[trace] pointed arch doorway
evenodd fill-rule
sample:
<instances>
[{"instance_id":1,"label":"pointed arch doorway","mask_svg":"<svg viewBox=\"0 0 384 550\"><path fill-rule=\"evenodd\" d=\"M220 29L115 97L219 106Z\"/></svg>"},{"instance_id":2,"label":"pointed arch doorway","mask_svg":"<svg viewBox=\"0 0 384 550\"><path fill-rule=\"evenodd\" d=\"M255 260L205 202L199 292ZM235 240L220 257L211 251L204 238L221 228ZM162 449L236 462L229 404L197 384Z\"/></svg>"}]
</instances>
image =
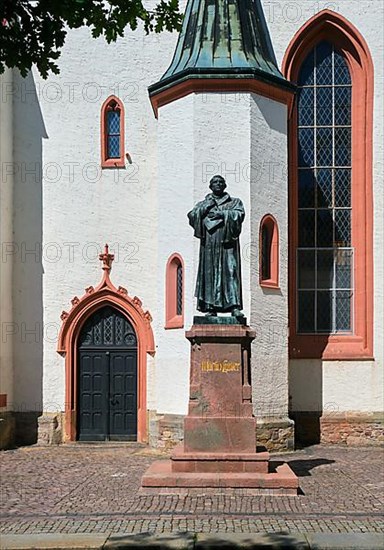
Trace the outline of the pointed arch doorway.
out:
<instances>
[{"instance_id":1,"label":"pointed arch doorway","mask_svg":"<svg viewBox=\"0 0 384 550\"><path fill-rule=\"evenodd\" d=\"M61 318L63 322L59 336L57 352L65 357L65 396L64 441L73 441L136 440L140 442L147 442L147 402L146 398L147 378L147 355L155 356L155 346L151 324L152 318L149 312L143 310L141 300L136 296L130 297L126 289L120 286L116 288L112 283L109 276L114 255L109 254L107 244L104 253L99 255L103 263L103 278L97 287L88 287L81 299L75 296L71 301L72 307L70 311L62 313Z\"/></svg>"},{"instance_id":2,"label":"pointed arch doorway","mask_svg":"<svg viewBox=\"0 0 384 550\"><path fill-rule=\"evenodd\" d=\"M104 306L91 315L85 323L80 332L78 343L78 398L77 439L81 441L103 441L107 440L137 441L137 339L135 331L131 323L121 312L110 306Z\"/></svg>"}]
</instances>

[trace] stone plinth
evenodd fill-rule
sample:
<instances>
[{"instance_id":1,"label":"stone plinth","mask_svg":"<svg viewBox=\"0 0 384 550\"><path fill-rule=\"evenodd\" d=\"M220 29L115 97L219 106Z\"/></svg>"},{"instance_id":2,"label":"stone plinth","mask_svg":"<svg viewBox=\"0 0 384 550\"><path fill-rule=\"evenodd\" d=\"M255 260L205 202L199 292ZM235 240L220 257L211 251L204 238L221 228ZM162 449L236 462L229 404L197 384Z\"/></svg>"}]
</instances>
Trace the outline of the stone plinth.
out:
<instances>
[{"instance_id":1,"label":"stone plinth","mask_svg":"<svg viewBox=\"0 0 384 550\"><path fill-rule=\"evenodd\" d=\"M250 346L255 334L245 321L226 317L210 318L195 317L195 323L185 335L191 344L190 383L190 394L188 414L184 421L184 442L175 448L170 460L158 461L152 464L142 478L142 487L147 488L199 488L220 487L255 488L270 494L297 494L298 480L287 464L278 467L274 473L269 470L269 453L265 450L257 452L256 443L256 420L252 412L250 362Z\"/></svg>"},{"instance_id":2,"label":"stone plinth","mask_svg":"<svg viewBox=\"0 0 384 550\"><path fill-rule=\"evenodd\" d=\"M244 473L251 472L268 473L269 452L249 453L225 453L212 453L186 452L182 444L176 447L172 455L172 471L177 472L221 472Z\"/></svg>"},{"instance_id":3,"label":"stone plinth","mask_svg":"<svg viewBox=\"0 0 384 550\"><path fill-rule=\"evenodd\" d=\"M188 415L184 422L184 447L186 452L233 452L254 453L256 448L256 421L252 414L249 353L251 341L255 338L255 334L249 327L239 324L195 324L185 335L191 343L190 394Z\"/></svg>"}]
</instances>

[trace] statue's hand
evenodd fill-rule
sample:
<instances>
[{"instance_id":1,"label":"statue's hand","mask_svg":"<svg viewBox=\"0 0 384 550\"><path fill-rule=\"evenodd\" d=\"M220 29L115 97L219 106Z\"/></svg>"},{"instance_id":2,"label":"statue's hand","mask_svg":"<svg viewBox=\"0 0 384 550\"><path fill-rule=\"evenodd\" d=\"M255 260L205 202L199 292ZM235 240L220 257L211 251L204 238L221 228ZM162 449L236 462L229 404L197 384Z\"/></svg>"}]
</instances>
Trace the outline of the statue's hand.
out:
<instances>
[{"instance_id":1,"label":"statue's hand","mask_svg":"<svg viewBox=\"0 0 384 550\"><path fill-rule=\"evenodd\" d=\"M220 220L224 218L224 215L222 211L216 210L217 211L213 211L209 212L208 217L211 220Z\"/></svg>"}]
</instances>

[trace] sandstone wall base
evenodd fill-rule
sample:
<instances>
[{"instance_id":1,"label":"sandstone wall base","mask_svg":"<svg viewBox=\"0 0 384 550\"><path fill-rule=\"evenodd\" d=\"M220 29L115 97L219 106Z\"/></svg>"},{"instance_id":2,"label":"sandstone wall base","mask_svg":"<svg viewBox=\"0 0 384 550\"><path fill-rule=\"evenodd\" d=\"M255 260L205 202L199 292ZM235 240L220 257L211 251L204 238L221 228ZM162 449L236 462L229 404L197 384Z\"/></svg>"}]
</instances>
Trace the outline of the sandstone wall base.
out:
<instances>
[{"instance_id":1,"label":"sandstone wall base","mask_svg":"<svg viewBox=\"0 0 384 550\"><path fill-rule=\"evenodd\" d=\"M265 446L269 452L282 452L294 450L295 444L295 424L293 420L287 417L262 417L258 416L256 419L256 435L257 445Z\"/></svg>"},{"instance_id":2,"label":"sandstone wall base","mask_svg":"<svg viewBox=\"0 0 384 550\"><path fill-rule=\"evenodd\" d=\"M16 423L14 415L12 412L2 412L0 415L0 450L10 449L14 445L16 430Z\"/></svg>"},{"instance_id":3,"label":"sandstone wall base","mask_svg":"<svg viewBox=\"0 0 384 550\"><path fill-rule=\"evenodd\" d=\"M361 445L384 445L384 418L383 413L339 413L320 417L320 423L321 443L334 444Z\"/></svg>"},{"instance_id":4,"label":"sandstone wall base","mask_svg":"<svg viewBox=\"0 0 384 550\"><path fill-rule=\"evenodd\" d=\"M148 440L150 447L162 449L166 450L170 450L182 441L184 437L184 415L166 414L157 414L156 411L148 411L148 433L149 435Z\"/></svg>"},{"instance_id":5,"label":"sandstone wall base","mask_svg":"<svg viewBox=\"0 0 384 550\"><path fill-rule=\"evenodd\" d=\"M384 420L383 413L367 412L345 412L343 413L335 412L323 414L316 411L292 411L291 415L295 422L295 447L301 447L320 443L329 444L360 445L384 445Z\"/></svg>"},{"instance_id":6,"label":"sandstone wall base","mask_svg":"<svg viewBox=\"0 0 384 550\"><path fill-rule=\"evenodd\" d=\"M38 436L38 418L41 413L40 411L25 411L21 412L16 412L14 413L16 425L15 444L19 446L24 446L36 444Z\"/></svg>"},{"instance_id":7,"label":"sandstone wall base","mask_svg":"<svg viewBox=\"0 0 384 550\"><path fill-rule=\"evenodd\" d=\"M63 417L62 413L46 413L38 418L38 435L37 444L42 446L47 445L57 445L63 442L63 433L62 429L63 421L62 423Z\"/></svg>"}]
</instances>

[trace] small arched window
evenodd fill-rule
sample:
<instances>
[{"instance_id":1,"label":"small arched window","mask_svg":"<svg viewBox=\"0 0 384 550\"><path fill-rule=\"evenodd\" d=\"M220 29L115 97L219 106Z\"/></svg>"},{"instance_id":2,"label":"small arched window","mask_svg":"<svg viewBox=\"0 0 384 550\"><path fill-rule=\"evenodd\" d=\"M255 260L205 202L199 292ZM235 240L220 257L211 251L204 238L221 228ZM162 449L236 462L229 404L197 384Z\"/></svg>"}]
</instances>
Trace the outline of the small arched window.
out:
<instances>
[{"instance_id":1,"label":"small arched window","mask_svg":"<svg viewBox=\"0 0 384 550\"><path fill-rule=\"evenodd\" d=\"M260 237L259 241L260 251L259 265L260 271L260 286L268 288L279 288L279 240L277 223L274 217L268 214L262 220L260 226Z\"/></svg>"},{"instance_id":2,"label":"small arched window","mask_svg":"<svg viewBox=\"0 0 384 550\"><path fill-rule=\"evenodd\" d=\"M102 167L125 167L124 152L124 108L122 102L115 96L110 96L104 103L101 110L101 161Z\"/></svg>"},{"instance_id":3,"label":"small arched window","mask_svg":"<svg viewBox=\"0 0 384 550\"><path fill-rule=\"evenodd\" d=\"M166 268L166 318L165 327L166 329L183 328L184 324L184 266L182 258L179 254L175 253L168 260Z\"/></svg>"}]
</instances>

